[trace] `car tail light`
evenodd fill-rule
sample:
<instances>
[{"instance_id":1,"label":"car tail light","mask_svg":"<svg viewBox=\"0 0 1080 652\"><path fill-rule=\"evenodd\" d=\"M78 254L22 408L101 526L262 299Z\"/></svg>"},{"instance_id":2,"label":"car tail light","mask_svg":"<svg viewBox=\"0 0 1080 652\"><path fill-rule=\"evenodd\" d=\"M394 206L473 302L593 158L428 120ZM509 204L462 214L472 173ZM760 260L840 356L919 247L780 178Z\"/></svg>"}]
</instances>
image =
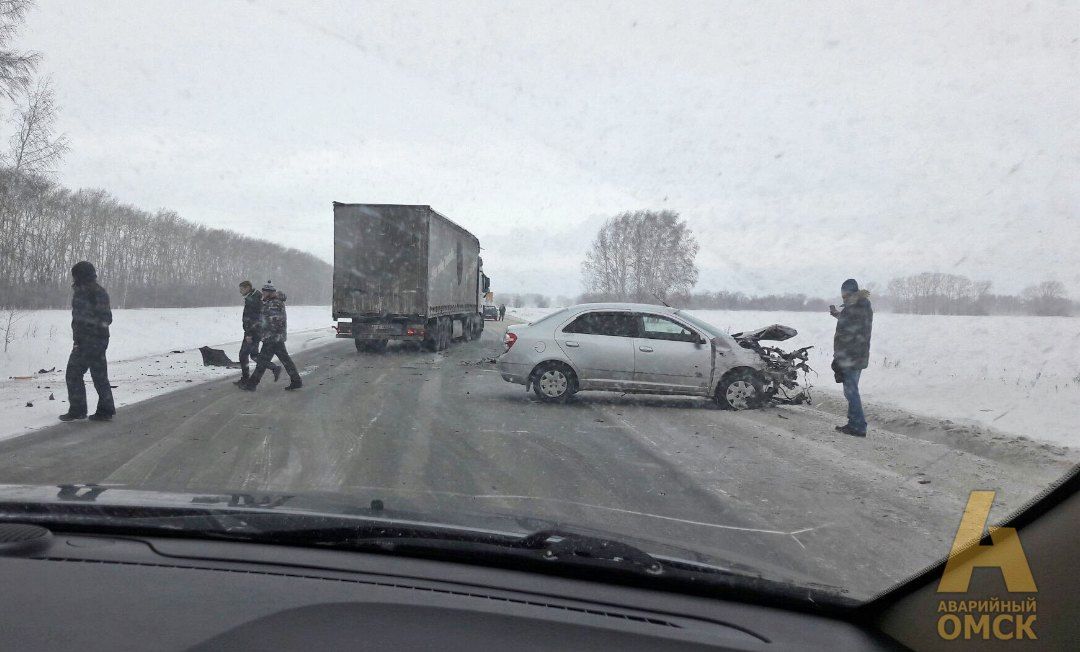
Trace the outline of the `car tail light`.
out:
<instances>
[{"instance_id":1,"label":"car tail light","mask_svg":"<svg viewBox=\"0 0 1080 652\"><path fill-rule=\"evenodd\" d=\"M419 330L413 327L408 327L405 332L406 336L410 336L423 335L424 333L423 329Z\"/></svg>"},{"instance_id":2,"label":"car tail light","mask_svg":"<svg viewBox=\"0 0 1080 652\"><path fill-rule=\"evenodd\" d=\"M512 332L507 332L504 337L504 344L506 345L506 349L508 352L517 341L517 335Z\"/></svg>"}]
</instances>

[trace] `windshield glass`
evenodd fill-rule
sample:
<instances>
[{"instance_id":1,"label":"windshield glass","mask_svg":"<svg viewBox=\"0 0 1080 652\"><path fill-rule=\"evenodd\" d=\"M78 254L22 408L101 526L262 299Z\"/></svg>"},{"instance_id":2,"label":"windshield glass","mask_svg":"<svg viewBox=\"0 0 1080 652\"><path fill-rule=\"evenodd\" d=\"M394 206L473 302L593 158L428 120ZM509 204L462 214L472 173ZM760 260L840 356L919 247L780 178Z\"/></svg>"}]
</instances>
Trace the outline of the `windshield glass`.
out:
<instances>
[{"instance_id":1,"label":"windshield glass","mask_svg":"<svg viewBox=\"0 0 1080 652\"><path fill-rule=\"evenodd\" d=\"M377 503L411 522L516 534L553 530L623 542L641 551L864 602L949 554L972 491L993 492L988 528L1047 489L1080 462L1075 424L1080 420L1080 183L1076 3L678 2L220 2L0 0L0 502L95 500L356 513ZM776 325L798 332L788 340L734 341L726 335ZM714 346L661 317L663 308L727 345Z\"/></svg>"},{"instance_id":2,"label":"windshield glass","mask_svg":"<svg viewBox=\"0 0 1080 652\"><path fill-rule=\"evenodd\" d=\"M717 337L725 334L722 330L716 326L696 317L692 314L686 311L677 311L676 314L682 319L695 326L711 337Z\"/></svg>"}]
</instances>

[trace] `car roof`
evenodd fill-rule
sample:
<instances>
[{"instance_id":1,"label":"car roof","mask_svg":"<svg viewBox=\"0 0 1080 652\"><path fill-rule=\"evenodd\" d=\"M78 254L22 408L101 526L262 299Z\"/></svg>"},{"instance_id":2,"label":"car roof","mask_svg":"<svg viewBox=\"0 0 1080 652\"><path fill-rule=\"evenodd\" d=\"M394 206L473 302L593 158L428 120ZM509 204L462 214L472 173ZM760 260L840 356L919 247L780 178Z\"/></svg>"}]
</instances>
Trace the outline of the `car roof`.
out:
<instances>
[{"instance_id":1,"label":"car roof","mask_svg":"<svg viewBox=\"0 0 1080 652\"><path fill-rule=\"evenodd\" d=\"M569 309L580 312L586 310L621 310L644 311L665 314L673 314L677 312L677 309L665 306L659 305L639 303L613 302L606 303L588 303L569 306Z\"/></svg>"}]
</instances>

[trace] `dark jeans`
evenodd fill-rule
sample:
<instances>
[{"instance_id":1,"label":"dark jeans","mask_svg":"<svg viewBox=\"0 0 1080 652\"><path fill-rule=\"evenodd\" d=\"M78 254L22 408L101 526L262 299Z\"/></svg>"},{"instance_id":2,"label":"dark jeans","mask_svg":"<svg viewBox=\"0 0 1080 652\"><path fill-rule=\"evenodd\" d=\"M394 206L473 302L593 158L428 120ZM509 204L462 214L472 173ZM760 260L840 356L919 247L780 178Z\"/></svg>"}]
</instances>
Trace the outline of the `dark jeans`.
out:
<instances>
[{"instance_id":1,"label":"dark jeans","mask_svg":"<svg viewBox=\"0 0 1080 652\"><path fill-rule=\"evenodd\" d=\"M106 352L108 345L108 339L103 342L89 342L75 343L69 358L66 369L66 381L69 404L69 413L77 415L86 415L88 411L84 375L89 370L98 396L97 413L109 415L115 414L115 407L107 371Z\"/></svg>"},{"instance_id":2,"label":"dark jeans","mask_svg":"<svg viewBox=\"0 0 1080 652\"><path fill-rule=\"evenodd\" d=\"M296 367L286 349L284 342L264 342L260 353L256 361L256 367L249 381L250 385L257 386L267 368L273 366L271 360L276 355L284 367L288 375L293 382L300 382L300 378Z\"/></svg>"},{"instance_id":3,"label":"dark jeans","mask_svg":"<svg viewBox=\"0 0 1080 652\"><path fill-rule=\"evenodd\" d=\"M848 402L848 426L852 429L861 433L866 431L867 425L861 403L861 399L858 386L861 375L861 369L842 369L844 395Z\"/></svg>"},{"instance_id":4,"label":"dark jeans","mask_svg":"<svg viewBox=\"0 0 1080 652\"><path fill-rule=\"evenodd\" d=\"M242 372L242 379L249 379L249 363L250 359L256 359L259 354L260 344L260 339L254 337L249 342L246 336L239 351L239 360ZM272 363L268 366L273 370L278 368L278 365Z\"/></svg>"}]
</instances>

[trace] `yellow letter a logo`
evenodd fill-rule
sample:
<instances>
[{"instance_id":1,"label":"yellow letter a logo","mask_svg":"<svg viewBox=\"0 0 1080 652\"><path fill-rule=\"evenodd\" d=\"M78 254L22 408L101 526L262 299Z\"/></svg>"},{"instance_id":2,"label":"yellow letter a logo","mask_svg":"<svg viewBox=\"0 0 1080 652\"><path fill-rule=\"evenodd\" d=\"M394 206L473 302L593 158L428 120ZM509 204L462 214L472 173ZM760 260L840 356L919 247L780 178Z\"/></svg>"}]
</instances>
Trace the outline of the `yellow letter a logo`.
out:
<instances>
[{"instance_id":1,"label":"yellow letter a logo","mask_svg":"<svg viewBox=\"0 0 1080 652\"><path fill-rule=\"evenodd\" d=\"M996 567L1001 570L1008 592L1036 592L1037 588L1015 528L990 528L991 545L979 545L995 495L995 491L972 491L951 549L942 578L939 583L938 592L967 592L973 570L977 567Z\"/></svg>"}]
</instances>

